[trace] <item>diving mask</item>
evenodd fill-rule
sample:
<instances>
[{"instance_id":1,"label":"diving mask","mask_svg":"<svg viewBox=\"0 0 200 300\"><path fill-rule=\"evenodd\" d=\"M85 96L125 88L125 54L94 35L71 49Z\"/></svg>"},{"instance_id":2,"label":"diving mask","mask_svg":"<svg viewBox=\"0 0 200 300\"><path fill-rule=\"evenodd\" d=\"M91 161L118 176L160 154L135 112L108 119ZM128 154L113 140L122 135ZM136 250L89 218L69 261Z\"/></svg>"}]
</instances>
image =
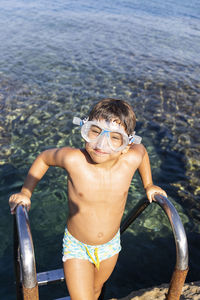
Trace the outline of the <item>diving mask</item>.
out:
<instances>
[{"instance_id":1,"label":"diving mask","mask_svg":"<svg viewBox=\"0 0 200 300\"><path fill-rule=\"evenodd\" d=\"M73 119L73 123L81 126L81 134L84 140L88 142L93 149L101 149L109 154L113 151L117 152L125 149L127 145L133 143L137 144L141 143L142 138L135 135L135 131L132 135L128 136L125 131L121 125L115 122L108 122L104 120L100 121L95 120L89 121L87 119L81 120L80 118L74 117Z\"/></svg>"}]
</instances>

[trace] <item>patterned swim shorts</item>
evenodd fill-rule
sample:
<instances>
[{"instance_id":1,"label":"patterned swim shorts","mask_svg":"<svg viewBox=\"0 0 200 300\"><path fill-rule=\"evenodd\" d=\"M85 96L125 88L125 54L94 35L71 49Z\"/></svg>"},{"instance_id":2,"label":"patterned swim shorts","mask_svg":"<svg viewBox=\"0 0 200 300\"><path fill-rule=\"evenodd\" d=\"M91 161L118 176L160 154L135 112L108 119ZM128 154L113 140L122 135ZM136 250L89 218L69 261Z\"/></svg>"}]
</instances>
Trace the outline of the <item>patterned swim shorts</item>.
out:
<instances>
[{"instance_id":1,"label":"patterned swim shorts","mask_svg":"<svg viewBox=\"0 0 200 300\"><path fill-rule=\"evenodd\" d=\"M101 261L111 257L116 254L120 252L121 248L120 239L120 231L118 231L116 235L108 242L104 244L100 245L88 245L81 242L72 236L67 229L66 227L65 229L63 241L63 256L62 261L64 262L68 259L75 258L88 260L92 263L99 269L99 265Z\"/></svg>"}]
</instances>

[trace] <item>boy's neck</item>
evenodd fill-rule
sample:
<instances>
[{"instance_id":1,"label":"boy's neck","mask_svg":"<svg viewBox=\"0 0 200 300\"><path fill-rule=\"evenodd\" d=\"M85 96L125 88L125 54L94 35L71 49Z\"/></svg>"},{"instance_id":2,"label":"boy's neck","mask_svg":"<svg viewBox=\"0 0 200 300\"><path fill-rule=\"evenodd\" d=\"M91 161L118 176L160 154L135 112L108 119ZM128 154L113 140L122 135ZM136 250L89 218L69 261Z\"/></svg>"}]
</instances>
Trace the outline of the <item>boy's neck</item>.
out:
<instances>
[{"instance_id":1,"label":"boy's neck","mask_svg":"<svg viewBox=\"0 0 200 300\"><path fill-rule=\"evenodd\" d=\"M107 161L106 162L98 163L93 162L93 163L97 168L101 169L110 170L118 163L119 159L119 156L118 158Z\"/></svg>"}]
</instances>

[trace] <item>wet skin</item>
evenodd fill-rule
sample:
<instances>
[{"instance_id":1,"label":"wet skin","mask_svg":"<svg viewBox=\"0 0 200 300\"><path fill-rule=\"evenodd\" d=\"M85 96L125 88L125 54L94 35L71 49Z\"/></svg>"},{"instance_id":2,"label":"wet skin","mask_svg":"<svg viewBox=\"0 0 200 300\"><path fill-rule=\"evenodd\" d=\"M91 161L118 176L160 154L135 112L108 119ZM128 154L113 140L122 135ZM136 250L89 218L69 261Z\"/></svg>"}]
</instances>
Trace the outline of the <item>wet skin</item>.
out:
<instances>
[{"instance_id":1,"label":"wet skin","mask_svg":"<svg viewBox=\"0 0 200 300\"><path fill-rule=\"evenodd\" d=\"M37 157L30 170L23 186L21 193L11 196L10 205L13 212L18 203L23 203L30 206L30 198L36 184L43 176L46 172L49 166L58 166L64 168L68 174L68 198L69 214L67 222L68 229L74 237L83 242L92 245L102 244L108 242L118 231L126 202L129 187L133 176L136 170L139 170L149 201L155 192L164 192L160 188L153 185L148 155L143 145L134 145L125 149L121 152L115 152L107 153L99 149L92 149L87 142L84 150L70 148L52 149L44 151Z\"/></svg>"},{"instance_id":2,"label":"wet skin","mask_svg":"<svg viewBox=\"0 0 200 300\"><path fill-rule=\"evenodd\" d=\"M69 214L67 222L67 226L69 231L75 238L84 243L91 245L98 245L106 243L113 238L118 231L126 202L129 187L134 173L138 169L142 179L149 201L152 201L154 193L161 193L167 195L158 187L153 185L148 155L143 145L134 145L126 148L120 152L112 152L108 153L98 148L91 148L88 142L84 150L68 148L54 149L44 151L37 157L30 169L24 184L20 193L12 195L9 200L12 214L18 204L23 204L30 208L31 203L30 199L33 191L38 182L44 175L50 166L57 166L65 169L68 174L68 198ZM112 273L118 258L118 253L110 257L101 261L99 270L88 260L76 258L67 259L63 264L66 283L72 300L78 300L82 299L93 300L97 300L101 292L102 286Z\"/></svg>"}]
</instances>

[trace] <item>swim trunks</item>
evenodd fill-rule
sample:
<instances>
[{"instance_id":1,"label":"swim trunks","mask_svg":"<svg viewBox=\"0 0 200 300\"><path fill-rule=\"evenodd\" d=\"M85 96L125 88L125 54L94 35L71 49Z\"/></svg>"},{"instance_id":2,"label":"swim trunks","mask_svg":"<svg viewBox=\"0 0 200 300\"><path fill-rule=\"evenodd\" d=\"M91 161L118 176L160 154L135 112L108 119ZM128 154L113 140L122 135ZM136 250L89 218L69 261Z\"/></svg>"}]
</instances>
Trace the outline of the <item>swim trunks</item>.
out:
<instances>
[{"instance_id":1,"label":"swim trunks","mask_svg":"<svg viewBox=\"0 0 200 300\"><path fill-rule=\"evenodd\" d=\"M63 256L62 261L64 262L68 259L75 258L88 260L96 266L99 271L99 266L101 261L111 257L116 254L120 252L121 248L120 239L120 231L118 231L116 235L108 242L104 244L100 245L88 245L84 243L81 242L71 235L67 229L66 227L65 229L63 241Z\"/></svg>"}]
</instances>

